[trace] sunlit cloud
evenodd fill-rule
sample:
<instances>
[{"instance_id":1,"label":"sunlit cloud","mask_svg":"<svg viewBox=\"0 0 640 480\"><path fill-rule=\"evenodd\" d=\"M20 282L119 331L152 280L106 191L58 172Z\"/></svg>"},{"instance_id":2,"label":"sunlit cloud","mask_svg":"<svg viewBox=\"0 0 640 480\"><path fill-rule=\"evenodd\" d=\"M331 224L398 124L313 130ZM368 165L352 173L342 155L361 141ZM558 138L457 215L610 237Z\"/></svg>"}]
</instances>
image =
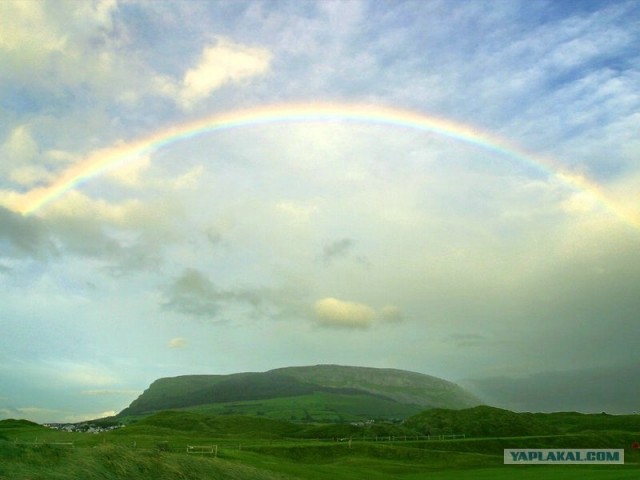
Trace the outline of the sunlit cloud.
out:
<instances>
[{"instance_id":1,"label":"sunlit cloud","mask_svg":"<svg viewBox=\"0 0 640 480\"><path fill-rule=\"evenodd\" d=\"M180 349L185 348L188 344L188 340L182 337L176 337L171 339L168 343L168 347L172 349Z\"/></svg>"},{"instance_id":2,"label":"sunlit cloud","mask_svg":"<svg viewBox=\"0 0 640 480\"><path fill-rule=\"evenodd\" d=\"M318 212L319 209L317 205L310 204L302 204L298 202L290 201L281 201L276 204L277 210L287 215L296 222L303 223L309 222L314 214Z\"/></svg>"},{"instance_id":3,"label":"sunlit cloud","mask_svg":"<svg viewBox=\"0 0 640 480\"><path fill-rule=\"evenodd\" d=\"M331 297L318 300L315 304L314 308L317 320L321 326L363 329L371 327L374 321L376 314L374 309L367 305L355 302L341 300Z\"/></svg>"},{"instance_id":4,"label":"sunlit cloud","mask_svg":"<svg viewBox=\"0 0 640 480\"><path fill-rule=\"evenodd\" d=\"M237 83L265 73L269 68L271 57L270 53L263 48L241 45L224 38L218 38L215 44L204 48L197 66L187 71L184 76L182 84L179 88L179 102L183 108L191 108L198 102L208 97L211 93L227 83Z\"/></svg>"},{"instance_id":5,"label":"sunlit cloud","mask_svg":"<svg viewBox=\"0 0 640 480\"><path fill-rule=\"evenodd\" d=\"M143 176L149 168L151 164L151 159L149 155L141 156L132 161L130 161L108 173L109 177L115 181L129 187L138 187L145 186L146 182Z\"/></svg>"}]
</instances>

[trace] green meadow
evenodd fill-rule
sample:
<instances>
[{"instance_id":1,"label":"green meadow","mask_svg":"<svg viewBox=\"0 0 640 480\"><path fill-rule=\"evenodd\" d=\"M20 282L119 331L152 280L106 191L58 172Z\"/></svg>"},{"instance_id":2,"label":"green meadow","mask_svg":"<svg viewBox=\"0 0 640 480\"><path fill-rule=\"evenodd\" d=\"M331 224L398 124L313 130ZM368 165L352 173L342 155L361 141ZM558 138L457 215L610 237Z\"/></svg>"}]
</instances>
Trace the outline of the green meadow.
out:
<instances>
[{"instance_id":1,"label":"green meadow","mask_svg":"<svg viewBox=\"0 0 640 480\"><path fill-rule=\"evenodd\" d=\"M602 418L598 429L541 435L476 437L453 439L426 439L417 435L412 439L407 426L377 426L378 437L371 436L372 427L356 427L352 425L295 423L256 416L208 415L194 412L170 411L149 416L123 428L96 434L55 430L25 421L9 420L0 421L0 480L80 479L139 479L143 480L186 479L192 480L231 479L437 479L629 479L640 477L640 451L631 449L631 444L640 438L635 426L636 416L608 416L612 429L605 429L606 419ZM569 465L547 466L503 465L503 448L625 448L625 465ZM550 426L557 430L578 429L580 421L587 427L591 416L557 415ZM187 446L207 446L215 453L187 453ZM458 422L461 415L473 419L467 413L449 411L449 420ZM506 413L495 408L476 411L488 415L500 416ZM419 424L426 419L423 415L413 419ZM437 413L444 423L445 410ZM550 421L548 417L542 417L541 426Z\"/></svg>"},{"instance_id":2,"label":"green meadow","mask_svg":"<svg viewBox=\"0 0 640 480\"><path fill-rule=\"evenodd\" d=\"M361 395L342 395L330 393L316 392L308 395L291 397L275 398L261 400L211 404L198 407L192 407L188 410L206 414L225 415L256 415L271 418L296 422L301 421L308 421L324 423L335 422L353 422L369 418L404 418L418 413L423 410L420 406L400 403L386 398Z\"/></svg>"}]
</instances>

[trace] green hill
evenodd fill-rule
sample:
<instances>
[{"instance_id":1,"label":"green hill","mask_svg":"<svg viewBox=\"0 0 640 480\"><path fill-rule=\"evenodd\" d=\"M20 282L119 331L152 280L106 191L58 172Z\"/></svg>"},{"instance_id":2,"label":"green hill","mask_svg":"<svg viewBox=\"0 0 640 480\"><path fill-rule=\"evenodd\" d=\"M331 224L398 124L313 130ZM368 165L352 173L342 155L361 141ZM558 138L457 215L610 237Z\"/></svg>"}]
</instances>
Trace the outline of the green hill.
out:
<instances>
[{"instance_id":1,"label":"green hill","mask_svg":"<svg viewBox=\"0 0 640 480\"><path fill-rule=\"evenodd\" d=\"M422 412L407 419L403 425L423 434L437 435L458 434L463 433L470 437L515 437L615 431L622 432L640 432L640 415L583 414L574 412L540 413L516 412L488 406L479 406L471 408L458 410L442 409L433 409Z\"/></svg>"},{"instance_id":2,"label":"green hill","mask_svg":"<svg viewBox=\"0 0 640 480\"><path fill-rule=\"evenodd\" d=\"M38 424L27 420L21 419L5 419L0 421L0 430L13 429L22 429L26 428L35 427L39 428L42 427Z\"/></svg>"},{"instance_id":3,"label":"green hill","mask_svg":"<svg viewBox=\"0 0 640 480\"><path fill-rule=\"evenodd\" d=\"M199 375L164 378L154 381L147 390L117 416L121 418L143 416L155 412L171 409L188 409L210 414L258 415L285 420L332 422L365 420L371 418L402 419L428 408L440 407L451 408L464 408L482 403L477 398L454 383L423 374L393 369L383 369L329 365L319 365L307 367L291 367L256 373L241 373L229 375Z\"/></svg>"},{"instance_id":4,"label":"green hill","mask_svg":"<svg viewBox=\"0 0 640 480\"><path fill-rule=\"evenodd\" d=\"M557 428L553 425L536 419L531 413L517 413L489 406L480 406L457 411L446 409L434 409L423 412L406 420L405 424L409 427L428 435L456 434L463 433L468 436L477 437L504 436L525 436L542 435L556 433L551 431Z\"/></svg>"}]
</instances>

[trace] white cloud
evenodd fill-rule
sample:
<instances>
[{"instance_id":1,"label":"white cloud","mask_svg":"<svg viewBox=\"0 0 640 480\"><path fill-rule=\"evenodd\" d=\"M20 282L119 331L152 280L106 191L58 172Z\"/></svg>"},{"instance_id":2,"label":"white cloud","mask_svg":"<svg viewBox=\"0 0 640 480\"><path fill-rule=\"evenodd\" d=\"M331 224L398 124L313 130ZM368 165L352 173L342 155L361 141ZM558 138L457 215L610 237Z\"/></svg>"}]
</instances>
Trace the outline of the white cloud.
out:
<instances>
[{"instance_id":1,"label":"white cloud","mask_svg":"<svg viewBox=\"0 0 640 480\"><path fill-rule=\"evenodd\" d=\"M206 98L214 91L227 83L237 83L267 72L270 64L271 55L266 49L237 44L223 38L219 38L215 45L204 48L198 65L185 73L179 95L179 102L183 108L189 109L197 102ZM167 90L166 83L163 88Z\"/></svg>"},{"instance_id":2,"label":"white cloud","mask_svg":"<svg viewBox=\"0 0 640 480\"><path fill-rule=\"evenodd\" d=\"M9 165L23 164L32 161L38 152L38 146L32 135L27 125L20 125L12 130L12 131L2 147L3 153L7 158Z\"/></svg>"},{"instance_id":3,"label":"white cloud","mask_svg":"<svg viewBox=\"0 0 640 480\"><path fill-rule=\"evenodd\" d=\"M84 82L104 85L114 78L110 77L115 58L112 54L109 36L114 32L112 18L117 6L116 2L111 0L96 2L37 2L14 0L0 1L0 18L12 20L3 22L0 32L0 58L10 72L9 78L20 79L31 85L38 85L42 88L54 89L62 84L78 84Z\"/></svg>"},{"instance_id":4,"label":"white cloud","mask_svg":"<svg viewBox=\"0 0 640 480\"><path fill-rule=\"evenodd\" d=\"M361 303L340 300L332 297L328 297L319 300L315 303L314 308L317 320L320 325L331 327L339 327L365 329L371 327L376 316L375 310L369 306Z\"/></svg>"},{"instance_id":5,"label":"white cloud","mask_svg":"<svg viewBox=\"0 0 640 480\"><path fill-rule=\"evenodd\" d=\"M21 125L14 128L8 136L4 143L0 148L0 154L3 158L3 162L0 165L0 173L4 173L10 180L20 185L26 186L30 186L43 181L49 181L51 178L51 174L47 169L45 165L38 164L40 150L38 144L34 138L30 127L26 125Z\"/></svg>"},{"instance_id":6,"label":"white cloud","mask_svg":"<svg viewBox=\"0 0 640 480\"><path fill-rule=\"evenodd\" d=\"M41 60L51 52L63 51L66 44L66 37L47 21L44 2L29 2L18 0L7 0L0 3L0 18L5 19L0 30L0 48L10 52L20 51L25 57L23 63L35 60Z\"/></svg>"},{"instance_id":7,"label":"white cloud","mask_svg":"<svg viewBox=\"0 0 640 480\"><path fill-rule=\"evenodd\" d=\"M291 218L295 223L308 223L312 217L319 209L317 205L309 204L304 204L293 201L284 200L276 203L276 209Z\"/></svg>"},{"instance_id":8,"label":"white cloud","mask_svg":"<svg viewBox=\"0 0 640 480\"><path fill-rule=\"evenodd\" d=\"M142 176L149 168L151 164L151 159L149 155L144 155L127 162L108 172L109 178L119 183L129 187L139 187L146 186Z\"/></svg>"},{"instance_id":9,"label":"white cloud","mask_svg":"<svg viewBox=\"0 0 640 480\"><path fill-rule=\"evenodd\" d=\"M374 326L379 320L388 323L399 323L403 321L404 317L404 313L400 307L393 305L386 305L377 310L366 304L355 302L342 300L332 297L329 297L318 300L314 305L314 309L317 323L322 326L329 327L338 327L364 329Z\"/></svg>"},{"instance_id":10,"label":"white cloud","mask_svg":"<svg viewBox=\"0 0 640 480\"><path fill-rule=\"evenodd\" d=\"M186 338L181 337L176 337L171 339L168 343L168 347L173 349L177 349L184 348L186 347L188 343Z\"/></svg>"}]
</instances>

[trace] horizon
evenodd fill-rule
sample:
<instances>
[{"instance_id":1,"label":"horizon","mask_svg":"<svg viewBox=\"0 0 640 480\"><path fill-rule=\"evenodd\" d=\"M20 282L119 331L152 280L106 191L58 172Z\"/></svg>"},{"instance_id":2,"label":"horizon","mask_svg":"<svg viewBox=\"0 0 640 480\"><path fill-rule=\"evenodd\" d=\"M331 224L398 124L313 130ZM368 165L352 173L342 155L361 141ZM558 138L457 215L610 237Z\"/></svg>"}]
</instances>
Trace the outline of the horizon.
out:
<instances>
[{"instance_id":1,"label":"horizon","mask_svg":"<svg viewBox=\"0 0 640 480\"><path fill-rule=\"evenodd\" d=\"M7 0L0 9L0 177L0 417L64 423L121 411L157 378L206 372L221 374L268 370L294 365L336 364L408 370L452 381L498 407L521 411L637 412L640 323L640 179L638 117L640 110L640 12L635 1L552 2L516 0L508 3L374 0L269 2L250 0L208 2L36 1Z\"/></svg>"},{"instance_id":2,"label":"horizon","mask_svg":"<svg viewBox=\"0 0 640 480\"><path fill-rule=\"evenodd\" d=\"M266 373L278 370L289 369L319 367L339 367L361 369L384 370L396 370L405 373L418 374L433 378L460 386L459 384L439 377L435 377L421 372L393 368L379 367L371 367L360 365L317 364L315 365L294 365L277 367L269 370L258 372L237 372L226 374L206 373L202 373L178 375L171 377L160 377L151 382L145 390L141 392L134 400L140 398L156 381L184 377L189 377L193 376L197 377L208 376L216 377L258 373ZM415 415L420 415L424 412L434 409L451 410L467 410L482 407L509 411L515 413L534 413L539 414L570 413L577 413L583 415L606 415L613 416L640 415L640 411L636 411L612 413L604 411L590 411L570 410L552 409L532 410L507 408L503 406L499 406L484 402L484 399L477 397L482 402L473 406L452 408L439 406L427 407L421 412ZM69 424L82 424L114 417L118 417L123 411L119 411L107 416L94 418L90 418L74 421L52 421L34 422L42 425ZM183 412L201 414L196 411L192 412L188 409L184 410L180 408L168 408L147 413L153 415L167 411ZM23 420L32 421L24 418L0 418L0 421L5 420ZM472 391L462 387L463 391L474 394ZM125 409L131 406L129 404Z\"/></svg>"}]
</instances>

